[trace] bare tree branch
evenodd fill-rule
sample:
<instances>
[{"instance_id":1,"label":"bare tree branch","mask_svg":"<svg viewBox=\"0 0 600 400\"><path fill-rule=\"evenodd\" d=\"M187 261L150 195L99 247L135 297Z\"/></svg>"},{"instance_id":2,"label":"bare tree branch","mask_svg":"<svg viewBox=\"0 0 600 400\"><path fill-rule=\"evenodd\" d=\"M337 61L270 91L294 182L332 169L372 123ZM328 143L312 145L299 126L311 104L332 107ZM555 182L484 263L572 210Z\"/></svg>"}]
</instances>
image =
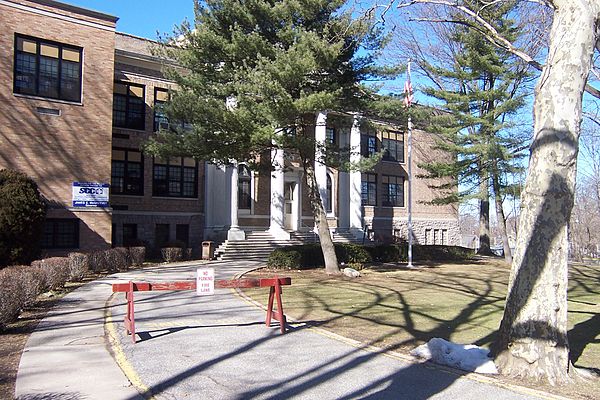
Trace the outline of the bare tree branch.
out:
<instances>
[{"instance_id":1,"label":"bare tree branch","mask_svg":"<svg viewBox=\"0 0 600 400\"><path fill-rule=\"evenodd\" d=\"M441 20L443 21L428 20L428 22L437 22L458 23L466 26L479 32L489 41L495 45L504 49L515 55L523 60L529 65L539 71L543 70L543 65L534 59L527 53L519 49L512 43L501 35L498 32L493 26L480 15L480 11L487 6L501 2L503 0L494 0L485 4L478 12L470 8L460 4L456 1L448 0L412 0L404 2L400 2L397 6L398 9L404 8L418 4L431 4L450 7L459 11L472 20ZM592 86L588 83L585 89L590 95L600 99L600 90ZM530 2L545 5L553 9L556 9L552 0L527 0ZM596 43L596 47L600 52L600 41ZM410 19L414 21L423 21L423 19Z\"/></svg>"}]
</instances>

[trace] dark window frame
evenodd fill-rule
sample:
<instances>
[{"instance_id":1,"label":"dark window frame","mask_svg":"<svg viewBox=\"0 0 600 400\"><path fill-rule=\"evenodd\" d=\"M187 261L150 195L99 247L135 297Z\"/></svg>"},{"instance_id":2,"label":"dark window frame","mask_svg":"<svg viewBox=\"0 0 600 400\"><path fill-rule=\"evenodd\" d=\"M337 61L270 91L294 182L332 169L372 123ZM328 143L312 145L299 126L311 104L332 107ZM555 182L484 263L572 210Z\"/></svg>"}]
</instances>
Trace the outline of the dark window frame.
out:
<instances>
[{"instance_id":1,"label":"dark window frame","mask_svg":"<svg viewBox=\"0 0 600 400\"><path fill-rule=\"evenodd\" d=\"M327 144L332 145L336 144L337 142L337 137L336 133L337 133L335 128L327 127L325 129L325 140Z\"/></svg>"},{"instance_id":2,"label":"dark window frame","mask_svg":"<svg viewBox=\"0 0 600 400\"><path fill-rule=\"evenodd\" d=\"M146 85L123 81L115 81L114 84L125 85L127 88L127 94L113 92L113 127L126 129L139 130L145 130L146 122ZM137 87L142 89L142 94L141 98L142 102L141 113L140 111L141 116L139 121L131 117L134 112L132 106L132 99L138 99L140 98L129 94L129 87ZM116 122L116 111L123 112L125 113L125 118L124 123ZM117 110L115 109L118 103L117 98L124 99L125 105L125 110Z\"/></svg>"},{"instance_id":3,"label":"dark window frame","mask_svg":"<svg viewBox=\"0 0 600 400\"><path fill-rule=\"evenodd\" d=\"M83 81L82 77L83 69L83 48L76 46L26 35L15 33L14 38L13 73L13 94L26 95L77 103L82 103L82 87ZM41 71L40 67L42 58L41 49L42 45L56 46L58 49L57 84L56 82L57 96L41 93L40 85ZM18 50L18 39L35 42L36 43L35 66L35 77L34 88L30 90L23 90L17 83L17 77L26 74L22 71L19 71L17 59L18 60L20 54L33 54L28 52ZM63 92L63 84L66 80L63 74L63 69L66 69L64 62L70 62L78 65L78 82L77 84L78 90L75 97L66 96ZM79 62L67 60L63 60L63 52L65 49L79 53Z\"/></svg>"},{"instance_id":4,"label":"dark window frame","mask_svg":"<svg viewBox=\"0 0 600 400\"><path fill-rule=\"evenodd\" d=\"M168 245L171 240L170 229L170 224L160 223L155 223L154 228L154 245L157 249ZM162 235L160 234L164 234L164 238L158 236Z\"/></svg>"},{"instance_id":5,"label":"dark window frame","mask_svg":"<svg viewBox=\"0 0 600 400\"><path fill-rule=\"evenodd\" d=\"M365 134L361 134L361 146L360 150L363 157L367 158L377 153L377 138L375 135Z\"/></svg>"},{"instance_id":6,"label":"dark window frame","mask_svg":"<svg viewBox=\"0 0 600 400\"><path fill-rule=\"evenodd\" d=\"M167 102L165 101L157 100L157 96L158 92L167 92L168 97L170 98L170 94L168 88L156 87L154 89L154 97L153 120L153 131L155 132L159 131L160 123L165 123L169 124L169 120L165 114L158 108Z\"/></svg>"},{"instance_id":7,"label":"dark window frame","mask_svg":"<svg viewBox=\"0 0 600 400\"><path fill-rule=\"evenodd\" d=\"M132 223L123 223L122 228L122 242L123 246L133 246L138 244L139 243L138 232L138 224ZM126 230L132 228L133 235L129 236L130 235L126 236Z\"/></svg>"},{"instance_id":8,"label":"dark window frame","mask_svg":"<svg viewBox=\"0 0 600 400\"><path fill-rule=\"evenodd\" d=\"M111 155L111 194L118 195L125 195L144 196L144 155L140 150L117 147L113 147L112 150L125 151L125 160L113 160ZM124 181L123 183L124 191L115 191L115 187L113 185L113 180L115 171L114 164L115 162L123 163L124 176L122 177ZM140 178L135 178L129 177L129 164L140 164ZM134 180L139 180L139 191L133 191L127 190L128 185ZM140 161L129 161L129 152L135 152L140 153Z\"/></svg>"},{"instance_id":9,"label":"dark window frame","mask_svg":"<svg viewBox=\"0 0 600 400\"><path fill-rule=\"evenodd\" d=\"M382 178L382 206L387 207L405 207L405 183L406 179L402 176L388 175L383 175ZM394 188L392 191L392 186Z\"/></svg>"},{"instance_id":10,"label":"dark window frame","mask_svg":"<svg viewBox=\"0 0 600 400\"><path fill-rule=\"evenodd\" d=\"M373 173L363 173L361 177L361 202L363 206L377 206L377 175ZM373 180L370 179L373 178Z\"/></svg>"},{"instance_id":11,"label":"dark window frame","mask_svg":"<svg viewBox=\"0 0 600 400\"><path fill-rule=\"evenodd\" d=\"M251 210L252 202L252 176L250 170L246 165L240 164L238 167L238 209L243 210ZM243 170L247 171L247 175L242 173L242 169ZM247 188L247 192L244 192L245 188Z\"/></svg>"},{"instance_id":12,"label":"dark window frame","mask_svg":"<svg viewBox=\"0 0 600 400\"><path fill-rule=\"evenodd\" d=\"M402 132L394 131L388 131L383 133L381 141L381 148L384 152L383 155L382 160L385 161L404 163L404 135Z\"/></svg>"},{"instance_id":13,"label":"dark window frame","mask_svg":"<svg viewBox=\"0 0 600 400\"><path fill-rule=\"evenodd\" d=\"M80 246L80 240L79 236L80 232L80 220L76 218L48 218L45 221L44 230L41 245L45 249L78 249ZM68 224L73 225L72 242L63 245L59 239L59 224ZM50 243L47 242L47 232L48 224L51 224L52 228L52 233L50 237Z\"/></svg>"},{"instance_id":14,"label":"dark window frame","mask_svg":"<svg viewBox=\"0 0 600 400\"><path fill-rule=\"evenodd\" d=\"M184 164L184 157L175 157L171 159L181 159L181 164L170 164L168 159L164 161L167 163L158 162L156 158L153 158L152 183L153 188L152 191L153 196L158 197L181 198L198 198L198 162L194 159L194 167L186 166ZM192 183L192 181L185 179L185 171L194 171L193 189L193 194L184 196L186 183ZM180 188L178 194L172 193L170 189L170 182L179 182L179 186ZM165 177L157 180L157 172L158 168L165 168ZM177 175L175 171L179 167L179 175L178 179L174 179ZM164 191L158 188L165 186Z\"/></svg>"},{"instance_id":15,"label":"dark window frame","mask_svg":"<svg viewBox=\"0 0 600 400\"><path fill-rule=\"evenodd\" d=\"M326 196L325 209L326 213L333 213L333 179L331 175L327 173L326 178Z\"/></svg>"},{"instance_id":16,"label":"dark window frame","mask_svg":"<svg viewBox=\"0 0 600 400\"><path fill-rule=\"evenodd\" d=\"M188 224L176 224L176 231L175 240L179 242L183 242L187 248L191 247L190 246L189 240L190 238L190 225Z\"/></svg>"}]
</instances>

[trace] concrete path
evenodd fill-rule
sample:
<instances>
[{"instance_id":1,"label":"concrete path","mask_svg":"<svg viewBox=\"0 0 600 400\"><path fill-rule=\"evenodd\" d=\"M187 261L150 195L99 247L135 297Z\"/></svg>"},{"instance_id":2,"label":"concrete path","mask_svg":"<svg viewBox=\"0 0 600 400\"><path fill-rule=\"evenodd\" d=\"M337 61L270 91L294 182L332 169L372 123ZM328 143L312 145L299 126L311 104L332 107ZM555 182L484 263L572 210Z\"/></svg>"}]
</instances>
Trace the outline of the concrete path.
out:
<instances>
[{"instance_id":1,"label":"concrete path","mask_svg":"<svg viewBox=\"0 0 600 400\"><path fill-rule=\"evenodd\" d=\"M552 397L518 388L509 389L492 384L481 378L467 378L456 373L426 365L410 363L400 357L385 355L302 325L294 326L288 334L281 335L277 326L268 329L264 324L265 312L245 301L229 289L219 289L213 297L198 297L192 291L136 293L136 328L139 334L136 345L125 334L122 322L125 305L124 294L111 295L110 284L118 280L136 279L150 281L192 279L199 264L162 266L134 272L118 274L87 285L69 294L30 337L22 357L17 379L16 392L18 399L136 399L141 397L163 399L391 399L539 399ZM250 263L212 263L204 266L214 267L218 279L228 278L259 265Z\"/></svg>"}]
</instances>

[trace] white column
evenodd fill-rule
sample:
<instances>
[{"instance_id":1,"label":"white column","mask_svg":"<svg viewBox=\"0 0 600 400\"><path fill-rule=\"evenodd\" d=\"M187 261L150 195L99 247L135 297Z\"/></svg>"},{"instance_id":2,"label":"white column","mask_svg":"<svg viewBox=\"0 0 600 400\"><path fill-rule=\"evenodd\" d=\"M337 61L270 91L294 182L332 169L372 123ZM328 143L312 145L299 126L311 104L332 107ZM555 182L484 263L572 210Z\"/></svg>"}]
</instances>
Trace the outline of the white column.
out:
<instances>
[{"instance_id":1,"label":"white column","mask_svg":"<svg viewBox=\"0 0 600 400\"><path fill-rule=\"evenodd\" d=\"M214 165L204 161L205 177L206 175L204 191L205 195L205 227L212 227L213 223L213 199L212 192L214 177L214 172L215 168Z\"/></svg>"},{"instance_id":2,"label":"white column","mask_svg":"<svg viewBox=\"0 0 600 400\"><path fill-rule=\"evenodd\" d=\"M325 146L326 138L327 111L323 111L318 114L316 119L315 134L316 149L315 158L315 174L317 185L324 208L327 195L327 172L326 165L321 162L324 154L321 146Z\"/></svg>"},{"instance_id":3,"label":"white column","mask_svg":"<svg viewBox=\"0 0 600 400\"><path fill-rule=\"evenodd\" d=\"M285 231L284 224L284 202L284 149L274 148L271 151L271 156L274 166L274 170L271 174L271 184L270 193L271 197L270 214L270 226L269 231L274 238L289 240L290 236L288 232ZM280 129L278 134L281 134Z\"/></svg>"},{"instance_id":4,"label":"white column","mask_svg":"<svg viewBox=\"0 0 600 400\"><path fill-rule=\"evenodd\" d=\"M363 218L361 196L361 171L350 171L350 229L356 236L362 238L363 222ZM350 160L352 164L360 161L361 154L360 149L361 142L360 123L359 116L355 114L350 135L350 147L351 151Z\"/></svg>"},{"instance_id":5,"label":"white column","mask_svg":"<svg viewBox=\"0 0 600 400\"><path fill-rule=\"evenodd\" d=\"M230 228L228 232L228 240L232 241L241 240L245 240L245 235L244 231L239 228L238 217L238 167L237 160L233 162L231 177L231 219Z\"/></svg>"}]
</instances>

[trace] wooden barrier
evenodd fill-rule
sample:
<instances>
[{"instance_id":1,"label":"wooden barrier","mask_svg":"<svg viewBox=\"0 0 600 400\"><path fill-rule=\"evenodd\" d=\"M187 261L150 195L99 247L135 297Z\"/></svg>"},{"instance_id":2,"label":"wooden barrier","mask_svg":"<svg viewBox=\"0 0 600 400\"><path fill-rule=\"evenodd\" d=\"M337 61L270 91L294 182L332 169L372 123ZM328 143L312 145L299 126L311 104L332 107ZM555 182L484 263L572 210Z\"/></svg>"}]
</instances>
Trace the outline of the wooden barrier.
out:
<instances>
[{"instance_id":1,"label":"wooden barrier","mask_svg":"<svg viewBox=\"0 0 600 400\"><path fill-rule=\"evenodd\" d=\"M283 312L282 295L282 285L291 285L291 278L287 277L281 278L275 277L273 278L250 278L230 280L215 280L215 288L240 288L269 287L270 289L266 319L266 325L271 327L271 320L274 319L280 323L280 328L282 335L286 330L286 318ZM134 299L134 292L155 291L167 291L196 290L197 286L196 280L187 280L183 281L161 282L140 282L116 283L112 285L112 289L113 293L120 292L124 292L127 300L127 312L124 318L124 322L127 333L131 335L133 343L136 343ZM277 311L273 312L273 305L276 300L277 304Z\"/></svg>"}]
</instances>

